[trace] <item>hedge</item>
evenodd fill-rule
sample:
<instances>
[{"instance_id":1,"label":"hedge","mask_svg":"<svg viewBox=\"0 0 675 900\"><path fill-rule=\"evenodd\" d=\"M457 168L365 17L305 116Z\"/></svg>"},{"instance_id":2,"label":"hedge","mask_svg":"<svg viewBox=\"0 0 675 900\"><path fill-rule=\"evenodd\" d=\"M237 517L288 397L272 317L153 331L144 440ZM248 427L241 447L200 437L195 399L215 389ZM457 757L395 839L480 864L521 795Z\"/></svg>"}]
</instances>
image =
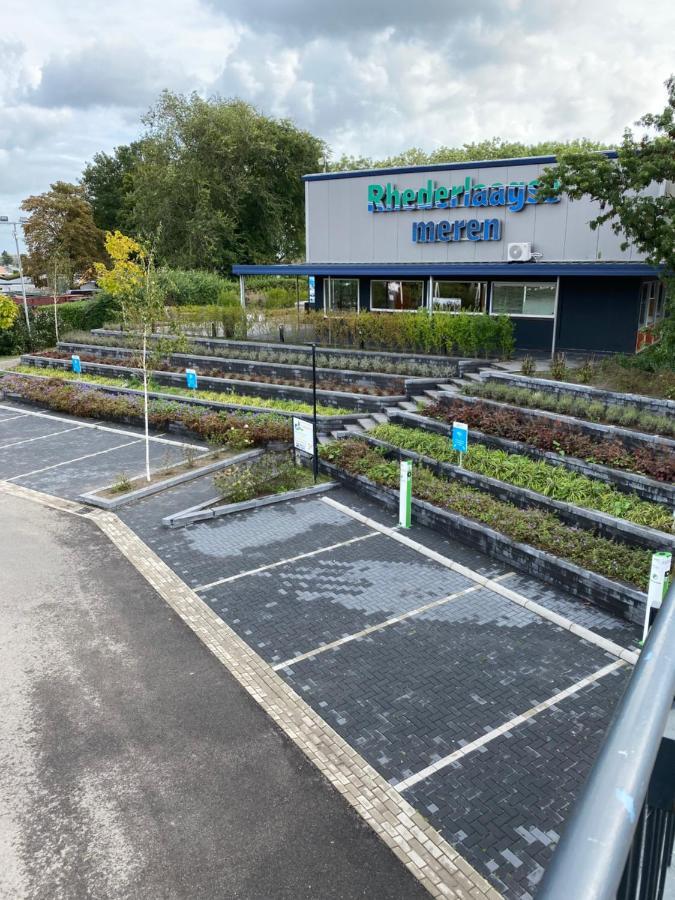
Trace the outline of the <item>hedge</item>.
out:
<instances>
[{"instance_id":1,"label":"hedge","mask_svg":"<svg viewBox=\"0 0 675 900\"><path fill-rule=\"evenodd\" d=\"M53 346L56 341L53 305L29 308L29 317L31 325L31 334L30 339L27 330L23 309L11 328L0 333L0 355L12 355ZM93 328L99 328L116 315L114 299L102 291L93 299L81 300L57 304L57 313L60 331L75 330L88 331Z\"/></svg>"},{"instance_id":2,"label":"hedge","mask_svg":"<svg viewBox=\"0 0 675 900\"><path fill-rule=\"evenodd\" d=\"M505 316L435 313L420 310L414 313L366 313L325 316L321 313L311 313L305 321L313 325L316 342L328 345L449 355L510 357L515 346L513 321Z\"/></svg>"}]
</instances>

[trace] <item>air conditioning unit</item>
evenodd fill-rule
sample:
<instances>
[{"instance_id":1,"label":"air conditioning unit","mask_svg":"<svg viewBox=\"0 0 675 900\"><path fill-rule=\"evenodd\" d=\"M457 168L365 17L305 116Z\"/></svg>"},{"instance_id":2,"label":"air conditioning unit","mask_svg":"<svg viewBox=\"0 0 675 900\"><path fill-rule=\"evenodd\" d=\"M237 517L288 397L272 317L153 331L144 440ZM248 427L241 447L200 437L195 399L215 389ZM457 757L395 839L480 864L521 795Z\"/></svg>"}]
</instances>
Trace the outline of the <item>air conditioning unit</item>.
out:
<instances>
[{"instance_id":1,"label":"air conditioning unit","mask_svg":"<svg viewBox=\"0 0 675 900\"><path fill-rule=\"evenodd\" d=\"M532 259L532 246L530 242L518 242L516 243L509 243L507 246L507 258L508 262L526 262Z\"/></svg>"}]
</instances>

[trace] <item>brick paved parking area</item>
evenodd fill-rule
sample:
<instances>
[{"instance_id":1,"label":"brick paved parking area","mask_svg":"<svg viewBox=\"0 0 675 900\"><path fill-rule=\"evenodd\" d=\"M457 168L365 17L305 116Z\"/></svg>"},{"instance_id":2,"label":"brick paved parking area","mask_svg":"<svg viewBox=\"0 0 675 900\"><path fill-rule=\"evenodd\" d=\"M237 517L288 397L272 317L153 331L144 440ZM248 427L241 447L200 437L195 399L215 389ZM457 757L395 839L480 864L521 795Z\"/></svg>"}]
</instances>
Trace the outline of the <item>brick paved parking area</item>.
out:
<instances>
[{"instance_id":1,"label":"brick paved parking area","mask_svg":"<svg viewBox=\"0 0 675 900\"><path fill-rule=\"evenodd\" d=\"M162 518L213 496L213 482L205 477L121 508L118 517L342 739L389 784L397 796L411 804L499 893L511 900L532 898L576 796L596 754L631 670L621 648L635 649L636 627L507 568L479 553L418 526L406 532L392 531L394 515L344 490L216 519L175 530L162 526ZM96 429L67 417L38 416L7 403L0 405L0 480L69 498L113 480L124 464L131 475L142 469L143 445L134 429ZM181 447L153 441L154 465Z\"/></svg>"},{"instance_id":2,"label":"brick paved parking area","mask_svg":"<svg viewBox=\"0 0 675 900\"><path fill-rule=\"evenodd\" d=\"M631 668L617 656L495 592L494 587L508 588L589 630L588 635L611 640L620 647L635 647L635 627L517 574L470 549L454 545L421 527L407 533L420 546L466 568L479 579L494 579L488 587L351 516L353 510L391 526L391 515L342 490L326 495L235 515L173 531L160 526L161 516L180 509L167 494L128 506L119 515L154 551L334 729L444 836L505 898L532 898L574 799L596 753Z\"/></svg>"},{"instance_id":3,"label":"brick paved parking area","mask_svg":"<svg viewBox=\"0 0 675 900\"><path fill-rule=\"evenodd\" d=\"M83 493L115 482L122 474L133 477L144 473L145 447L142 433L139 429L81 420L74 417L42 412L15 404L1 403L0 408L0 479L57 496L74 499ZM152 471L179 462L184 458L184 444L197 442L184 442L175 437L152 435L150 453Z\"/></svg>"}]
</instances>

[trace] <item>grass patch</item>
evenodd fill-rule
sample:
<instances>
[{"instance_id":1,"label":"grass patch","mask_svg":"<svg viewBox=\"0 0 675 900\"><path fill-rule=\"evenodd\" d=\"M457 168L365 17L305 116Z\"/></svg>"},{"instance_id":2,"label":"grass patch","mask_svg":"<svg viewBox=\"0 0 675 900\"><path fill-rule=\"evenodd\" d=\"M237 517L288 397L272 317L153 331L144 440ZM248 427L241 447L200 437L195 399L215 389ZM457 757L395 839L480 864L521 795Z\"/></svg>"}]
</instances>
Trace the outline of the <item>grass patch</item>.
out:
<instances>
[{"instance_id":1,"label":"grass patch","mask_svg":"<svg viewBox=\"0 0 675 900\"><path fill-rule=\"evenodd\" d=\"M671 511L665 506L640 499L637 495L621 492L604 483L541 461L472 443L463 457L462 465L465 469L516 486L532 490L552 499L573 504L588 509L595 510L624 519L638 525L670 531L673 523ZM453 450L450 439L427 431L390 424L382 424L373 429L371 435L396 447L412 451L443 462L458 464L460 455Z\"/></svg>"},{"instance_id":2,"label":"grass patch","mask_svg":"<svg viewBox=\"0 0 675 900\"><path fill-rule=\"evenodd\" d=\"M258 397L254 395L243 395L227 391L222 392L199 390L195 391L185 388L161 385L150 379L148 388L152 391L210 401L257 407L280 411L312 413L312 405L299 401ZM47 374L43 374L46 370L33 366L20 365L11 370L20 374L40 375L44 377L61 379L65 381L77 381L95 385L138 389L143 386L139 378L111 377L83 373L78 375L70 370L49 369ZM327 416L354 413L352 410L317 404L317 414Z\"/></svg>"},{"instance_id":3,"label":"grass patch","mask_svg":"<svg viewBox=\"0 0 675 900\"><path fill-rule=\"evenodd\" d=\"M484 524L519 542L525 543L599 574L644 590L647 584L651 559L650 551L631 547L602 537L592 532L567 526L553 514L533 509L522 509L478 490L437 476L424 466L419 465L414 468L412 485L414 496L437 507L451 511ZM398 490L400 473L398 462L386 460L384 453L368 446L360 440L348 440L321 447L321 457L352 474L363 475L378 484Z\"/></svg>"}]
</instances>

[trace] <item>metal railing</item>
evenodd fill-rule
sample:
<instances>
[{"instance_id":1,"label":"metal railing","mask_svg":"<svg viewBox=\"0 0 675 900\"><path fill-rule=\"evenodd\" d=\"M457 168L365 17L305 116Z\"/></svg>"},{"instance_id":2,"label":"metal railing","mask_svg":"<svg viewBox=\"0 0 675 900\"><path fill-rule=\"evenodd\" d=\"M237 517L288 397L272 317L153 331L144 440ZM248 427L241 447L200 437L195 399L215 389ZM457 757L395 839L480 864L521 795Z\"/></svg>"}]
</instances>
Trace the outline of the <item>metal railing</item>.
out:
<instances>
[{"instance_id":1,"label":"metal railing","mask_svg":"<svg viewBox=\"0 0 675 900\"><path fill-rule=\"evenodd\" d=\"M675 831L675 733L665 737L675 693L675 589L672 585L656 618L598 756L570 817L537 894L539 900L661 900L672 854Z\"/></svg>"}]
</instances>

